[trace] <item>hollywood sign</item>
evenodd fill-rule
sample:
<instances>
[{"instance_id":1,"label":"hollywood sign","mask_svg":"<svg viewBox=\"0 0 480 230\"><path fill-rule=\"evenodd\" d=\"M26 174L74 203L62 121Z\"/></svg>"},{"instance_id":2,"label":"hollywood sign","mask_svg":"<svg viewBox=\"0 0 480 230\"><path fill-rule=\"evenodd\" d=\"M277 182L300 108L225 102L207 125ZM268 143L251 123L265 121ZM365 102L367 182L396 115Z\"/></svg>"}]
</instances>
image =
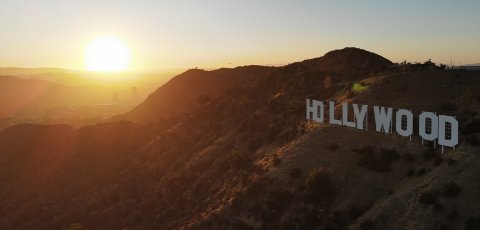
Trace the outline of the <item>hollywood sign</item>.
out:
<instances>
[{"instance_id":1,"label":"hollywood sign","mask_svg":"<svg viewBox=\"0 0 480 230\"><path fill-rule=\"evenodd\" d=\"M458 122L455 117L443 115L437 115L432 112L421 112L418 118L418 133L422 140L433 141L435 147L437 142L441 145L443 150L443 146L455 148L458 143ZM395 113L395 121L393 117L394 112L392 107L387 107L373 106L376 132L393 133L393 123L395 123L395 130L398 135L411 138L413 132L413 113L405 109L398 109ZM368 130L368 105L364 105L341 103L341 117L336 119L335 112L335 103L329 100L328 107L329 124L351 127L362 130ZM325 106L323 101L306 99L306 119L321 123L324 123L325 113ZM353 121L348 119L351 108L353 108Z\"/></svg>"}]
</instances>

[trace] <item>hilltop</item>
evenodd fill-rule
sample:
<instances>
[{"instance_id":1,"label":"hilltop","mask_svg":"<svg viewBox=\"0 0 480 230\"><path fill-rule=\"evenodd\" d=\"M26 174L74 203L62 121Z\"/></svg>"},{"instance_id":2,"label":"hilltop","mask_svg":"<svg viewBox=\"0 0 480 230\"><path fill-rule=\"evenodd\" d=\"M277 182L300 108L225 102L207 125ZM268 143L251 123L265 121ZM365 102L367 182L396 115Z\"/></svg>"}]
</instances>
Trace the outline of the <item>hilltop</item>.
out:
<instances>
[{"instance_id":1,"label":"hilltop","mask_svg":"<svg viewBox=\"0 0 480 230\"><path fill-rule=\"evenodd\" d=\"M209 71L195 69L184 72L160 87L132 111L114 118L109 122L75 129L64 125L21 125L8 128L0 133L0 224L9 229L63 229L67 228L102 229L425 229L477 229L480 225L480 183L480 154L480 99L477 94L480 89L479 71L442 70L429 64L419 68L404 68L376 54L357 48L346 48L330 52L321 57L278 67L247 66ZM447 149L443 154L430 143L422 144L420 140L342 127L315 124L305 120L305 98L388 106L411 109L415 112L430 111L456 116L460 123L460 143L456 150Z\"/></svg>"}]
</instances>

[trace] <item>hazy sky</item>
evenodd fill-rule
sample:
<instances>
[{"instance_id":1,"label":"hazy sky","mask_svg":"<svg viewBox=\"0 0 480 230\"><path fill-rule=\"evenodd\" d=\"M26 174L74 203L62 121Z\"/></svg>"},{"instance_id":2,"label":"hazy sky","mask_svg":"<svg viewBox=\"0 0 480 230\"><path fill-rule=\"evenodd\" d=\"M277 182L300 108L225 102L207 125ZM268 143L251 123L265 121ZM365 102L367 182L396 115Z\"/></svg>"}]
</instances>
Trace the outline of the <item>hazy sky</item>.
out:
<instances>
[{"instance_id":1,"label":"hazy sky","mask_svg":"<svg viewBox=\"0 0 480 230\"><path fill-rule=\"evenodd\" d=\"M329 50L352 46L363 48L380 54L393 61L399 62L405 59L412 61L424 61L430 58L436 62L463 64L480 62L480 0L452 1L440 0L432 1L298 1L264 1L198 1L163 1L131 0L125 1L101 0L46 0L42 1L2 0L0 8L0 66L84 68L83 55L85 47L93 38L106 35L115 36L126 42L132 51L132 68L137 69L152 69L182 67L229 67L248 64L285 64L295 61L321 56Z\"/></svg>"}]
</instances>

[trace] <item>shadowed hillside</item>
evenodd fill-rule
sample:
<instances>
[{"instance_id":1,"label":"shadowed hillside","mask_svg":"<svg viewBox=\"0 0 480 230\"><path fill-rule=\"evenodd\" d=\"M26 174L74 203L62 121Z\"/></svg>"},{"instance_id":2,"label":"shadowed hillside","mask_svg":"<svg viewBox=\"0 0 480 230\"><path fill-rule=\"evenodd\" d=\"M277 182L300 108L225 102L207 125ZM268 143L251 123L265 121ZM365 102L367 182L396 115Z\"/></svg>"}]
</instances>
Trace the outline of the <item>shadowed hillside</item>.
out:
<instances>
[{"instance_id":1,"label":"shadowed hillside","mask_svg":"<svg viewBox=\"0 0 480 230\"><path fill-rule=\"evenodd\" d=\"M210 71L190 70L174 78L148 97L145 102L127 114L113 118L112 122L74 129L67 126L19 125L0 132L0 224L9 229L285 229L478 229L480 222L480 187L479 181L480 111L480 77L478 72L449 71L432 68L408 72L380 56L357 48L346 48L328 53L324 56L280 67L249 66ZM443 154L429 143L422 145L418 137L411 139L342 127L314 124L305 120L305 98L400 107L420 111L436 111L457 116L460 123L460 143L456 151L448 150Z\"/></svg>"}]
</instances>

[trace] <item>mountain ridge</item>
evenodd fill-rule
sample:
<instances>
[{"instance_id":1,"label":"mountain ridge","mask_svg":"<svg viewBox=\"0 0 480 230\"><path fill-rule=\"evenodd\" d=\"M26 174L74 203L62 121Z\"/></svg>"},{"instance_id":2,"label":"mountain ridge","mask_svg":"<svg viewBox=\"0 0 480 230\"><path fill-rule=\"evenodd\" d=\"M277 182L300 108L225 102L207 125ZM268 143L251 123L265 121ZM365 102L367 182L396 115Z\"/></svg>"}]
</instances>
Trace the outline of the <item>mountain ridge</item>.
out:
<instances>
[{"instance_id":1,"label":"mountain ridge","mask_svg":"<svg viewBox=\"0 0 480 230\"><path fill-rule=\"evenodd\" d=\"M124 119L139 122L143 119L147 122L155 122L155 118L168 115L172 112L182 112L199 97L206 95L210 97L215 97L222 93L214 86L220 83L220 89L226 89L246 85L253 81L253 78L267 78L277 73L275 72L288 73L293 71L302 72L306 72L313 74L320 72L335 75L341 75L349 80L362 78L368 74L377 71L386 71L392 67L393 63L377 54L357 48L348 47L343 49L331 51L320 57L297 62L280 67L271 67L255 65L237 67L235 68L222 68L215 70L207 71L199 69L194 69L188 70L163 85L153 93L149 95L144 104L141 104L132 111L124 115L117 116L112 120L117 120ZM169 100L169 98L175 98L181 106L161 100ZM178 95L163 95L169 90L179 92ZM197 93L189 97L185 98L187 91L192 91ZM191 85L182 85L181 81L186 81ZM148 111L153 105L157 106L152 111ZM235 77L240 74L242 78ZM172 90L174 86L179 87ZM176 110L171 109L173 106Z\"/></svg>"},{"instance_id":2,"label":"mountain ridge","mask_svg":"<svg viewBox=\"0 0 480 230\"><path fill-rule=\"evenodd\" d=\"M226 69L215 72L192 70L158 89L144 105L153 112L150 117L142 115L131 120L115 121L73 129L63 126L46 126L30 125L16 126L0 132L0 174L0 212L0 224L10 229L123 228L146 229L403 229L407 226L416 229L476 229L480 223L479 171L480 99L476 93L480 88L480 79L477 72L425 68L406 71L398 66L374 56L372 63L381 65L354 63L350 65L359 72L355 74L342 63L331 71L321 71L313 66L297 64L279 68L252 68ZM429 142L424 143L417 137L410 139L394 135L310 122L305 119L305 98L318 100L398 107L420 111L431 111L456 116L460 123L460 143L456 150L446 149L443 154ZM184 102L176 113L163 113L155 109L158 96L176 95L174 91L181 88ZM169 106L177 105L178 98L172 97ZM201 83L199 87L189 83L193 79ZM374 129L374 121L369 121L369 130ZM354 84L360 84L364 90L356 90ZM215 80L221 81L210 87Z\"/></svg>"}]
</instances>

